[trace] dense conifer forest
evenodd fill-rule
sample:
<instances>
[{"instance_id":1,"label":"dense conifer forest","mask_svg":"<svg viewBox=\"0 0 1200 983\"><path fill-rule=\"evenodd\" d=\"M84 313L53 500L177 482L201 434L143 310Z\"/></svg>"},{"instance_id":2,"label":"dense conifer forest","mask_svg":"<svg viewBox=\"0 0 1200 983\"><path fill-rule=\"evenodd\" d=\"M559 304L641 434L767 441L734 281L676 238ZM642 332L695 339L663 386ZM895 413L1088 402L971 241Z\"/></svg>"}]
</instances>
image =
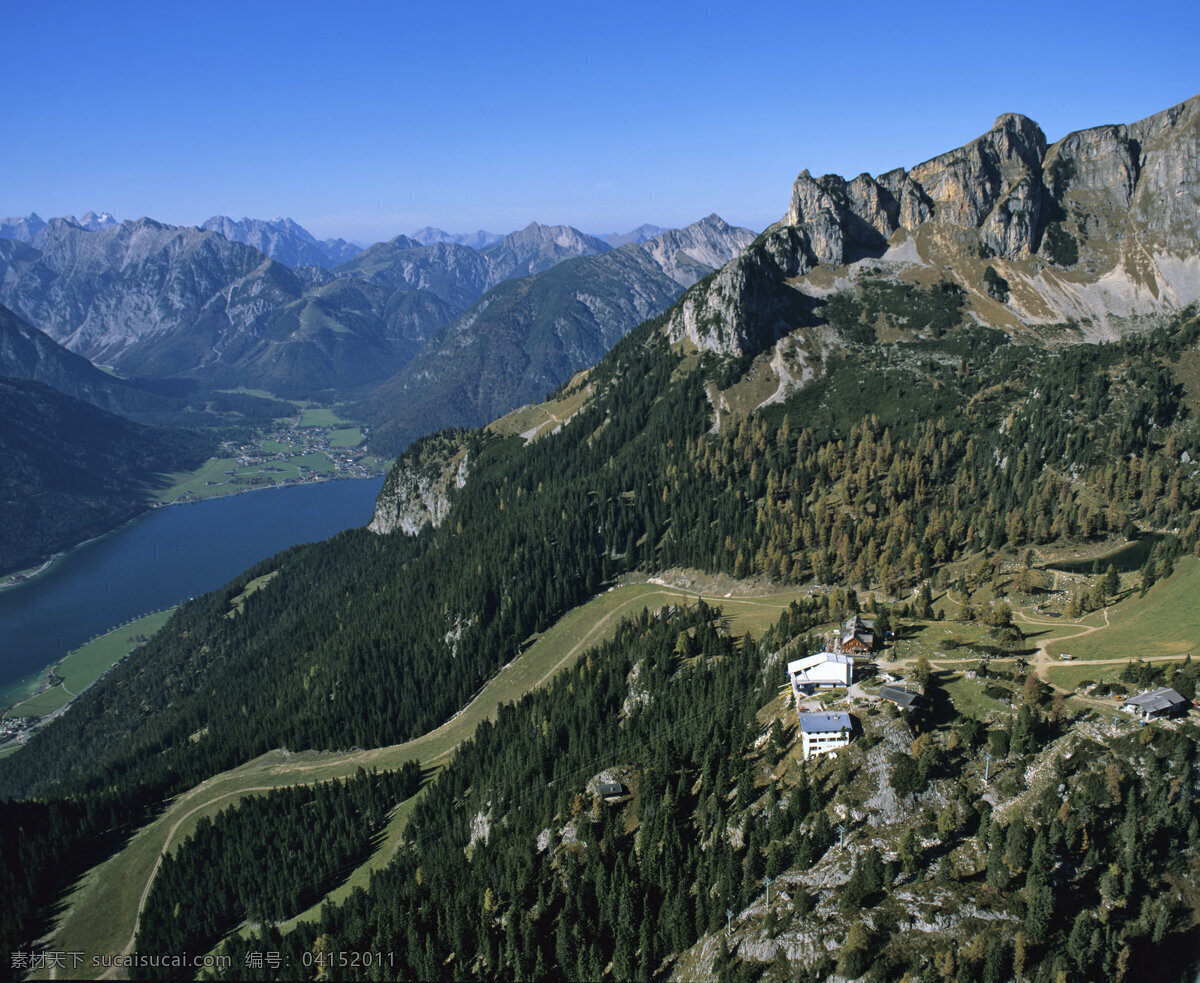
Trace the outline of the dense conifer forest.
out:
<instances>
[{"instance_id":1,"label":"dense conifer forest","mask_svg":"<svg viewBox=\"0 0 1200 983\"><path fill-rule=\"evenodd\" d=\"M412 761L397 773L369 774L362 770L348 781L294 787L247 798L211 818L201 817L196 829L162 865L144 905L137 938L139 952L196 956L205 953L243 920L256 924L277 923L302 912L362 861L395 804L414 795L420 784L420 767Z\"/></svg>"}]
</instances>

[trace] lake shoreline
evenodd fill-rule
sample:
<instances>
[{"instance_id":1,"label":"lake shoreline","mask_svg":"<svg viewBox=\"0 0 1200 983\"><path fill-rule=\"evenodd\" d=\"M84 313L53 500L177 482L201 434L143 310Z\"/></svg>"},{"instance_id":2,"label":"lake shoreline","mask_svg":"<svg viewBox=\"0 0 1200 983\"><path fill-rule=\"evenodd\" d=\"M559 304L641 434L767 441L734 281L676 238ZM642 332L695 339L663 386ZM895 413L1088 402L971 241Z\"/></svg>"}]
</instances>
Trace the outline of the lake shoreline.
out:
<instances>
[{"instance_id":1,"label":"lake shoreline","mask_svg":"<svg viewBox=\"0 0 1200 983\"><path fill-rule=\"evenodd\" d=\"M170 502L151 502L139 513L107 531L94 536L53 554L36 567L11 572L2 576L0 580L0 593L33 583L49 572L62 561L83 548L110 537L143 520L150 514L160 509L186 505L194 505L226 498L232 498L256 492L308 486L343 481L371 480L372 476L366 477L335 475L330 477L307 481L294 481L249 487L194 499L180 499Z\"/></svg>"},{"instance_id":2,"label":"lake shoreline","mask_svg":"<svg viewBox=\"0 0 1200 983\"><path fill-rule=\"evenodd\" d=\"M150 508L102 536L94 537L42 563L36 577L27 576L0 591L0 638L5 638L0 684L4 704L11 705L45 688L46 672L89 639L148 611L160 610L217 589L244 570L281 551L297 545L324 540L340 532L364 527L370 520L383 476L342 478L245 489L275 491L271 496L232 494L183 503L197 506L191 509Z\"/></svg>"}]
</instances>

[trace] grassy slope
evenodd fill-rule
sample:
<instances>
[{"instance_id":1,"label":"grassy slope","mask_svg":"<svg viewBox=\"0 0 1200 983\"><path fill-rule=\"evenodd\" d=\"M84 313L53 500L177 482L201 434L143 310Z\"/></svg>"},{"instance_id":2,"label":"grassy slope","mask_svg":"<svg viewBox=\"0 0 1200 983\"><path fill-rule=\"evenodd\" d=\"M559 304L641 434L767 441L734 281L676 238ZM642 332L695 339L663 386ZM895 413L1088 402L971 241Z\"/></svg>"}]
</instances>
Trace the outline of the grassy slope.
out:
<instances>
[{"instance_id":1,"label":"grassy slope","mask_svg":"<svg viewBox=\"0 0 1200 983\"><path fill-rule=\"evenodd\" d=\"M1189 556L1180 560L1173 575L1152 587L1143 598L1132 595L1109 609L1110 627L1074 641L1054 643L1047 649L1054 658L1064 651L1079 659L1129 659L1197 654L1200 643L1200 560Z\"/></svg>"}]
</instances>

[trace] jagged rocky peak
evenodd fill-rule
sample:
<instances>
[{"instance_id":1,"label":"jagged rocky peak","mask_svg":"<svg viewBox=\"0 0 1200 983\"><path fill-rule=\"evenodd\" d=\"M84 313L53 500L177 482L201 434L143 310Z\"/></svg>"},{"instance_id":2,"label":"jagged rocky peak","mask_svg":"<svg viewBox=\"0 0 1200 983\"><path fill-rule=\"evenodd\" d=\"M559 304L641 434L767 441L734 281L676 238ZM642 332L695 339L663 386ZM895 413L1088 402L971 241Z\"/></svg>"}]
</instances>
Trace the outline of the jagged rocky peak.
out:
<instances>
[{"instance_id":1,"label":"jagged rocky peak","mask_svg":"<svg viewBox=\"0 0 1200 983\"><path fill-rule=\"evenodd\" d=\"M63 216L64 221L90 231L98 231L120 225L120 221L108 212L100 212L88 211L80 219L72 215Z\"/></svg>"},{"instance_id":2,"label":"jagged rocky peak","mask_svg":"<svg viewBox=\"0 0 1200 983\"><path fill-rule=\"evenodd\" d=\"M548 226L533 222L525 228L507 235L499 242L482 251L492 268L492 278L494 283L513 277L538 273L568 258L592 255L608 251L611 247L605 242L569 226Z\"/></svg>"},{"instance_id":3,"label":"jagged rocky peak","mask_svg":"<svg viewBox=\"0 0 1200 983\"><path fill-rule=\"evenodd\" d=\"M1005 114L997 118L990 131L963 147L914 167L909 174L933 203L933 220L939 223L980 229L983 240L995 254L1012 259L1025 258L1037 245L1043 206L1042 163L1046 150L1046 138L1038 125L1020 114Z\"/></svg>"},{"instance_id":4,"label":"jagged rocky peak","mask_svg":"<svg viewBox=\"0 0 1200 983\"><path fill-rule=\"evenodd\" d=\"M28 216L9 218L0 220L0 237L32 244L36 235L49 224L32 211ZM88 211L80 219L70 214L59 218L52 218L50 222L58 222L89 231L101 231L121 224L114 216L107 212Z\"/></svg>"},{"instance_id":5,"label":"jagged rocky peak","mask_svg":"<svg viewBox=\"0 0 1200 983\"><path fill-rule=\"evenodd\" d=\"M864 173L850 182L837 175L814 177L806 170L797 177L784 223L804 229L811 241L812 259L826 265L842 265L867 255L880 255L897 229L913 232L927 223L976 230L982 245L1001 258L1020 261L1039 251L1046 227L1065 218L1064 200L1073 193L1099 221L1099 238L1120 238L1129 222L1152 237L1154 247L1192 251L1199 230L1200 96L1165 111L1130 125L1108 125L1071 133L1049 148L1039 124L1018 113L998 116L990 130L966 145L905 170L896 169L874 178Z\"/></svg>"},{"instance_id":6,"label":"jagged rocky peak","mask_svg":"<svg viewBox=\"0 0 1200 983\"><path fill-rule=\"evenodd\" d=\"M997 118L991 130L965 146L916 166L908 173L933 202L935 221L963 226L981 227L1006 194L1031 177L1040 182L1041 162L1046 150L1046 138L1036 123L1018 114L1006 114Z\"/></svg>"},{"instance_id":7,"label":"jagged rocky peak","mask_svg":"<svg viewBox=\"0 0 1200 983\"><path fill-rule=\"evenodd\" d=\"M0 238L19 241L27 244L31 243L37 232L45 226L46 222L38 216L34 211L27 216L21 217L12 217L0 220Z\"/></svg>"},{"instance_id":8,"label":"jagged rocky peak","mask_svg":"<svg viewBox=\"0 0 1200 983\"><path fill-rule=\"evenodd\" d=\"M798 174L784 218L726 267L685 294L668 318L667 331L673 341L688 339L702 349L737 355L760 351L778 332L804 325L810 308L789 300L779 285L818 266L842 267L862 259L883 257L904 231L952 262L967 261L952 274L967 291L979 288L969 269L981 255L1005 260L1023 298L1009 307L1003 325L1011 327L1011 315L1032 325L1070 320L1093 323L1106 332L1109 316L1124 318L1173 310L1200 298L1200 96L1135 123L1072 132L1050 147L1039 125L1021 114L1005 113L979 138L909 169L897 168L876 177ZM1077 276L1066 290L1055 275L1041 276L1047 265Z\"/></svg>"},{"instance_id":9,"label":"jagged rocky peak","mask_svg":"<svg viewBox=\"0 0 1200 983\"><path fill-rule=\"evenodd\" d=\"M234 221L231 217L218 215L206 220L200 228L217 232L229 240L252 246L271 258L292 268L311 266L326 268L345 262L361 252L360 248L339 238L319 241L309 232L291 218L275 218L268 221L246 218Z\"/></svg>"},{"instance_id":10,"label":"jagged rocky peak","mask_svg":"<svg viewBox=\"0 0 1200 983\"><path fill-rule=\"evenodd\" d=\"M874 178L864 173L849 182L836 174L815 178L806 170L797 177L784 223L804 228L812 242L813 260L826 265L839 265L885 250L889 238L901 227L911 232L929 220L981 229L984 241L998 254L1013 257L1026 255L1035 247L1042 204L1041 175L1047 140L1035 122L1017 114L1004 114L997 119L990 131L963 147L931 159L907 172L900 168Z\"/></svg>"},{"instance_id":11,"label":"jagged rocky peak","mask_svg":"<svg viewBox=\"0 0 1200 983\"><path fill-rule=\"evenodd\" d=\"M826 265L840 265L850 261L863 251L881 250L898 226L900 209L895 193L864 173L849 183L836 174L813 178L806 169L797 177L785 223L804 228L811 242L812 259Z\"/></svg>"}]
</instances>

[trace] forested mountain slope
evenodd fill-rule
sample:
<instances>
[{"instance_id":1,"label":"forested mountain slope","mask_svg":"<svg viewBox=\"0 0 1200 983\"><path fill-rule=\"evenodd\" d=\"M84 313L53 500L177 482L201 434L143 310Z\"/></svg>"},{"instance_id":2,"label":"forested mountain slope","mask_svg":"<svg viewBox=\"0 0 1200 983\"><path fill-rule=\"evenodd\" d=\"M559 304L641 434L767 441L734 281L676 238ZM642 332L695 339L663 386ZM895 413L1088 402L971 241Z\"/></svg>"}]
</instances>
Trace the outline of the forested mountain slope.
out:
<instances>
[{"instance_id":1,"label":"forested mountain slope","mask_svg":"<svg viewBox=\"0 0 1200 983\"><path fill-rule=\"evenodd\" d=\"M276 557L184 611L155 640L4 769L5 792L44 792L60 779L79 789L113 778L176 787L274 746L347 747L393 743L421 732L450 714L535 631L625 569L682 565L791 580L877 584L890 593L920 581L948 559L985 550L1119 533L1132 523L1177 530L1189 550L1199 534L1197 467L1180 449L1200 445L1190 414L1197 395L1174 379L1172 358L1193 360L1200 325L1194 322L1107 347L1080 346L1055 356L976 329L958 329L939 342L915 341L857 353L830 367L824 384L714 436L707 389L726 374L722 364L672 353L658 323L650 323L621 342L592 373L593 401L558 433L533 442L468 435L471 472L442 525L414 539L353 532ZM223 616L242 583L273 568L281 573L232 620ZM267 679L255 667L273 665Z\"/></svg>"},{"instance_id":2,"label":"forested mountain slope","mask_svg":"<svg viewBox=\"0 0 1200 983\"><path fill-rule=\"evenodd\" d=\"M63 393L114 413L136 417L168 414L183 409L180 400L154 393L102 372L86 359L60 346L42 332L26 323L6 308L0 306L0 375L32 379L53 387Z\"/></svg>"},{"instance_id":3,"label":"forested mountain slope","mask_svg":"<svg viewBox=\"0 0 1200 983\"><path fill-rule=\"evenodd\" d=\"M6 462L0 480L0 572L20 569L108 530L148 509L149 492L165 473L193 468L209 456L214 442L198 434L140 426L32 380L0 376L0 450Z\"/></svg>"},{"instance_id":4,"label":"forested mountain slope","mask_svg":"<svg viewBox=\"0 0 1200 983\"><path fill-rule=\"evenodd\" d=\"M778 648L834 614L813 600L793 606L758 644L732 639L706 605L633 619L567 676L511 707L460 751L417 804L394 863L343 905L286 934L261 929L222 946L239 978L253 953L273 952L318 980L341 952L379 952L381 965L344 968L351 979L663 979L866 980L1186 979L1195 968L1195 894L1186 884L1200 871L1200 826L1192 812L1199 735L1194 724L1142 731L1073 723L1030 707L991 727L968 715L949 725L929 714L907 719L888 705L867 710L851 747L823 759L803 762L793 715L773 699L784 674ZM1053 776L1024 790L1021 773ZM602 793L599 782L616 779L619 794ZM196 935L176 942L185 952L198 948Z\"/></svg>"}]
</instances>

